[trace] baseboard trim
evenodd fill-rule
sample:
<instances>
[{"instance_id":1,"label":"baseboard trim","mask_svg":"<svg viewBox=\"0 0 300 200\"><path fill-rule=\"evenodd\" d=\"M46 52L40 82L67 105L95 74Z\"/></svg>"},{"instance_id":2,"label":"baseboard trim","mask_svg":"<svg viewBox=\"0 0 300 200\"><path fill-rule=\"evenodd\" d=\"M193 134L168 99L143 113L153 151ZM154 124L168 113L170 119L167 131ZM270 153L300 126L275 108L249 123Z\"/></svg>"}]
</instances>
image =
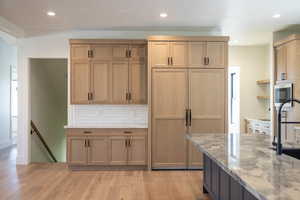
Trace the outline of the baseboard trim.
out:
<instances>
[{"instance_id":1,"label":"baseboard trim","mask_svg":"<svg viewBox=\"0 0 300 200\"><path fill-rule=\"evenodd\" d=\"M81 165L69 165L68 168L73 171L111 171L128 170L147 170L147 166L103 166L87 165L89 166Z\"/></svg>"}]
</instances>

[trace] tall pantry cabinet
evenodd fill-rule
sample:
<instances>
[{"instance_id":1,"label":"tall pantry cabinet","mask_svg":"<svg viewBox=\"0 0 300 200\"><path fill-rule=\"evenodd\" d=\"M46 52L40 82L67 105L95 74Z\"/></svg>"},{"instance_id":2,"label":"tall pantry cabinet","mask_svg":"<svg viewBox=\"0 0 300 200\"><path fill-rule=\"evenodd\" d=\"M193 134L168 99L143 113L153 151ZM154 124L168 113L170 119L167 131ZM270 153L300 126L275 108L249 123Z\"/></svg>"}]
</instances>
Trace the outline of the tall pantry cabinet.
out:
<instances>
[{"instance_id":1,"label":"tall pantry cabinet","mask_svg":"<svg viewBox=\"0 0 300 200\"><path fill-rule=\"evenodd\" d=\"M293 83L293 98L300 99L300 39L300 34L293 34L282 40L278 41L274 43L274 56L275 60L274 64L275 72L274 77L275 83L283 78ZM281 129L282 139L286 141L293 142L297 139L296 136L294 126L293 124L282 124ZM300 110L300 105L294 102L293 108L287 112L282 115L282 121L300 121L300 115L299 108ZM273 128L275 136L277 133L277 112L274 108L273 118L274 122Z\"/></svg>"},{"instance_id":2,"label":"tall pantry cabinet","mask_svg":"<svg viewBox=\"0 0 300 200\"><path fill-rule=\"evenodd\" d=\"M195 133L225 133L227 125L227 101L226 97L227 85L227 62L228 37L170 37L154 36L149 38L148 46L149 58L148 66L149 66L148 76L150 112L149 116L152 142L151 147L151 160L152 168L202 168L202 156L186 138L186 134Z\"/></svg>"}]
</instances>

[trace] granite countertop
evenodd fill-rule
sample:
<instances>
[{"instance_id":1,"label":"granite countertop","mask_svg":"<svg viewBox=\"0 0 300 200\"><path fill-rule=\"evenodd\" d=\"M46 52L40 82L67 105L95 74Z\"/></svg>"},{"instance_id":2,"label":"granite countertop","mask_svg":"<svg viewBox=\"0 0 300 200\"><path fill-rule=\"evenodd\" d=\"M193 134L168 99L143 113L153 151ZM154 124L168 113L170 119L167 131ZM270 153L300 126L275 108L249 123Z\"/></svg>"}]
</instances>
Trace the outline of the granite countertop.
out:
<instances>
[{"instance_id":1,"label":"granite countertop","mask_svg":"<svg viewBox=\"0 0 300 200\"><path fill-rule=\"evenodd\" d=\"M292 157L283 154L280 156L276 155L276 152L270 149L271 145L271 140L270 136L253 134L221 134L191 134L186 136L196 146L198 150L204 153L219 164L222 168L235 178L257 198L263 200L300 200L300 161ZM300 147L299 144L287 143L289 144L284 144L285 147Z\"/></svg>"}]
</instances>

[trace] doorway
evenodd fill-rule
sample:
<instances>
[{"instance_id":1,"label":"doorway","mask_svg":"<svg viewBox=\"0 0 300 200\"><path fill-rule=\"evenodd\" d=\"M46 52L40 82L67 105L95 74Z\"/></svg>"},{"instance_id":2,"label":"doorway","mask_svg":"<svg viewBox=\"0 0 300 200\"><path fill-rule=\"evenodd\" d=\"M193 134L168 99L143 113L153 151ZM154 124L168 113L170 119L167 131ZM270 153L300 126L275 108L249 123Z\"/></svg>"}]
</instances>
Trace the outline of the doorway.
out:
<instances>
[{"instance_id":1,"label":"doorway","mask_svg":"<svg viewBox=\"0 0 300 200\"><path fill-rule=\"evenodd\" d=\"M17 128L18 116L18 87L17 72L17 68L15 65L11 65L10 68L10 134L12 135L10 135L12 143L12 144L16 144L17 138L17 134L18 126Z\"/></svg>"},{"instance_id":2,"label":"doorway","mask_svg":"<svg viewBox=\"0 0 300 200\"><path fill-rule=\"evenodd\" d=\"M229 67L228 76L228 113L229 131L231 133L236 133L240 132L240 67L234 66L233 67Z\"/></svg>"},{"instance_id":3,"label":"doorway","mask_svg":"<svg viewBox=\"0 0 300 200\"><path fill-rule=\"evenodd\" d=\"M32 58L30 61L30 94L31 126L31 162L52 162L56 160L59 162L66 162L66 139L64 129L64 127L67 123L67 73L68 59L44 59L40 58L38 59ZM46 146L49 146L48 150Z\"/></svg>"}]
</instances>

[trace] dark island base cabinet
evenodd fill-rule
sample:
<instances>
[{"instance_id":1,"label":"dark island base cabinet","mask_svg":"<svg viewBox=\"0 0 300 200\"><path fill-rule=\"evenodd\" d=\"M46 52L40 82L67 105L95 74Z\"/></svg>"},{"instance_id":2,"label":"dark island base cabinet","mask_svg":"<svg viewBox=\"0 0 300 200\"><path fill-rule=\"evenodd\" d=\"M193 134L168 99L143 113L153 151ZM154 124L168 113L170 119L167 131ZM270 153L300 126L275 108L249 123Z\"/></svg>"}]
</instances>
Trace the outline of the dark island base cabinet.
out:
<instances>
[{"instance_id":1,"label":"dark island base cabinet","mask_svg":"<svg viewBox=\"0 0 300 200\"><path fill-rule=\"evenodd\" d=\"M220 167L219 166L216 162L213 161L207 156L205 154L203 159L204 161L204 177L203 192L205 193L209 193L213 200L259 200L255 197L239 183L236 179L232 177Z\"/></svg>"}]
</instances>

